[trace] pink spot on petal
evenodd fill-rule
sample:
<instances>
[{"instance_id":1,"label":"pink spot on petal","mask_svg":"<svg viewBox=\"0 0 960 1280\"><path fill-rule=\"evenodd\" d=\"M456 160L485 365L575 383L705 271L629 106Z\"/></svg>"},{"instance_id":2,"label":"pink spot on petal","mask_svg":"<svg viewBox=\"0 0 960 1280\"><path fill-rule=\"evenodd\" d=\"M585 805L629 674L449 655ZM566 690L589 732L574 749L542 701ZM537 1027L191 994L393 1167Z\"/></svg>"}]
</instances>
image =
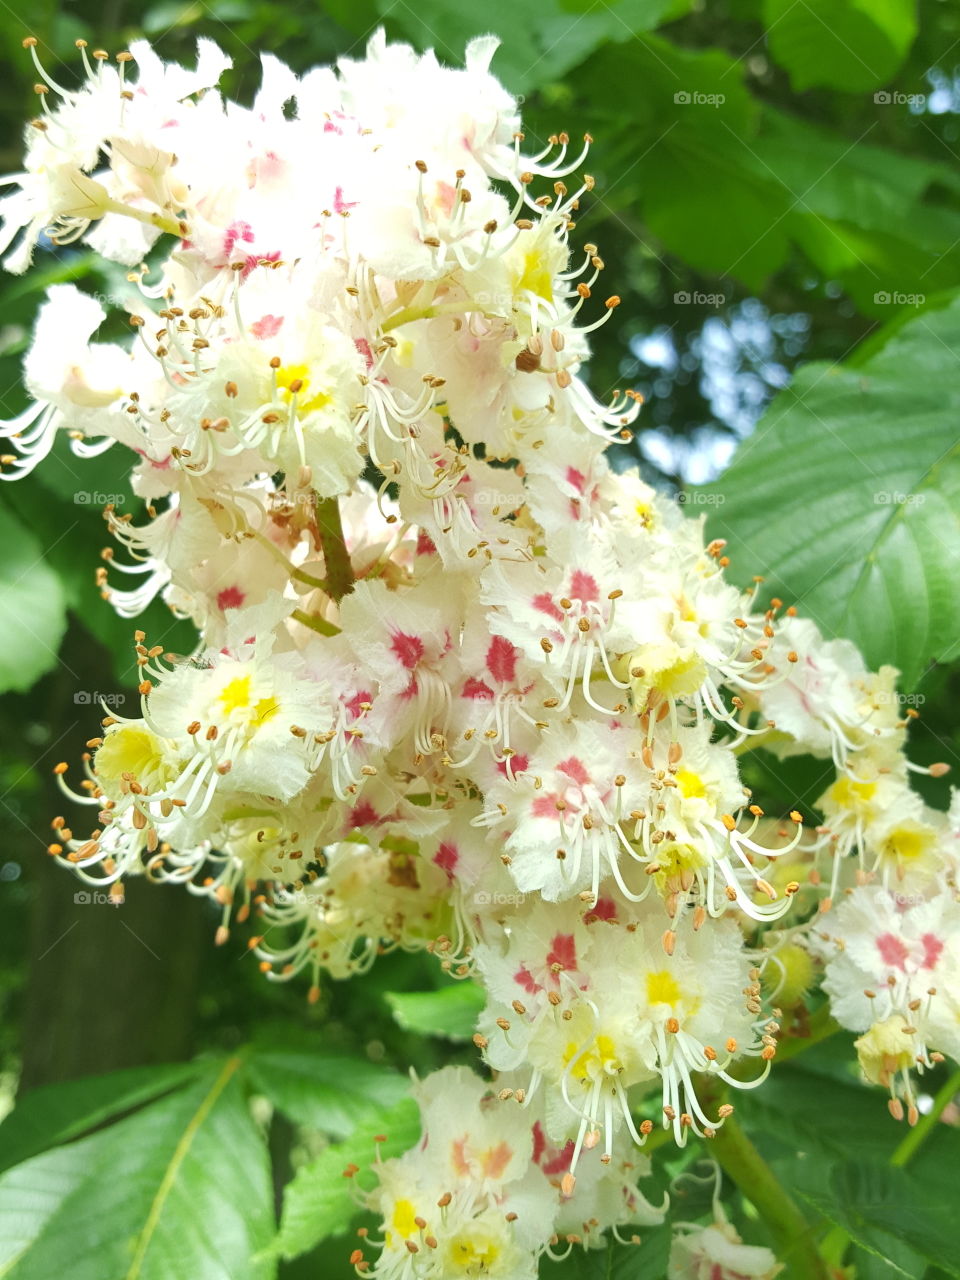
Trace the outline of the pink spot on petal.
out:
<instances>
[{"instance_id":1,"label":"pink spot on petal","mask_svg":"<svg viewBox=\"0 0 960 1280\"><path fill-rule=\"evenodd\" d=\"M564 615L558 606L554 602L549 593L543 592L533 597L531 603L533 608L545 614L558 622L562 623L564 619Z\"/></svg>"},{"instance_id":2,"label":"pink spot on petal","mask_svg":"<svg viewBox=\"0 0 960 1280\"><path fill-rule=\"evenodd\" d=\"M377 826L382 820L380 816L368 800L361 800L350 811L346 825L347 830L360 827Z\"/></svg>"},{"instance_id":3,"label":"pink spot on petal","mask_svg":"<svg viewBox=\"0 0 960 1280\"><path fill-rule=\"evenodd\" d=\"M237 242L252 243L255 237L250 224L242 220L236 220L228 226L223 238L223 257L229 262Z\"/></svg>"},{"instance_id":4,"label":"pink spot on petal","mask_svg":"<svg viewBox=\"0 0 960 1280\"><path fill-rule=\"evenodd\" d=\"M909 954L907 947L903 940L890 933L886 933L877 937L876 944L883 962L893 968L905 969L905 962Z\"/></svg>"},{"instance_id":5,"label":"pink spot on petal","mask_svg":"<svg viewBox=\"0 0 960 1280\"><path fill-rule=\"evenodd\" d=\"M514 980L525 990L530 994L535 994L543 989L535 980L525 966L522 966L514 975Z\"/></svg>"},{"instance_id":6,"label":"pink spot on petal","mask_svg":"<svg viewBox=\"0 0 960 1280\"><path fill-rule=\"evenodd\" d=\"M574 570L571 576L569 595L583 602L595 602L599 600L599 589L595 578L590 574L582 570Z\"/></svg>"},{"instance_id":7,"label":"pink spot on petal","mask_svg":"<svg viewBox=\"0 0 960 1280\"><path fill-rule=\"evenodd\" d=\"M548 1176L555 1176L565 1173L570 1169L575 1145L573 1140L569 1140L562 1148L556 1149L555 1153L541 1165L543 1172Z\"/></svg>"},{"instance_id":8,"label":"pink spot on petal","mask_svg":"<svg viewBox=\"0 0 960 1280\"><path fill-rule=\"evenodd\" d=\"M510 766L510 774L507 773L507 759L497 761L497 768L502 775L507 776L516 777L517 775L526 771L529 764L529 759L527 755L518 752L510 758L509 762Z\"/></svg>"},{"instance_id":9,"label":"pink spot on petal","mask_svg":"<svg viewBox=\"0 0 960 1280\"><path fill-rule=\"evenodd\" d=\"M556 799L552 796L537 795L533 800L531 807L532 816L539 818L556 820L558 813L556 805Z\"/></svg>"},{"instance_id":10,"label":"pink spot on petal","mask_svg":"<svg viewBox=\"0 0 960 1280\"><path fill-rule=\"evenodd\" d=\"M348 202L344 200L342 186L338 185L335 189L334 198L334 212L339 215L343 213L347 210L356 206L358 202Z\"/></svg>"},{"instance_id":11,"label":"pink spot on petal","mask_svg":"<svg viewBox=\"0 0 960 1280\"><path fill-rule=\"evenodd\" d=\"M277 335L284 322L284 318L269 314L249 325L249 332L258 339L268 339Z\"/></svg>"},{"instance_id":12,"label":"pink spot on petal","mask_svg":"<svg viewBox=\"0 0 960 1280\"><path fill-rule=\"evenodd\" d=\"M568 466L566 473L566 482L575 488L582 494L586 485L586 477L582 472L572 466Z\"/></svg>"},{"instance_id":13,"label":"pink spot on petal","mask_svg":"<svg viewBox=\"0 0 960 1280\"><path fill-rule=\"evenodd\" d=\"M344 700L344 704L350 713L353 720L359 718L363 709L362 704L372 702L372 698L369 692L364 690L359 690L349 699Z\"/></svg>"},{"instance_id":14,"label":"pink spot on petal","mask_svg":"<svg viewBox=\"0 0 960 1280\"><path fill-rule=\"evenodd\" d=\"M429 535L425 530L421 529L418 534L416 549L416 555L422 555L437 554L437 549L433 541Z\"/></svg>"},{"instance_id":15,"label":"pink spot on petal","mask_svg":"<svg viewBox=\"0 0 960 1280\"><path fill-rule=\"evenodd\" d=\"M469 677L466 681L461 692L461 697L478 700L492 700L494 696L493 691L481 680L474 677Z\"/></svg>"},{"instance_id":16,"label":"pink spot on petal","mask_svg":"<svg viewBox=\"0 0 960 1280\"><path fill-rule=\"evenodd\" d=\"M935 968L944 948L944 941L933 934L928 932L922 936L921 940L924 950L924 955L922 963L923 968Z\"/></svg>"},{"instance_id":17,"label":"pink spot on petal","mask_svg":"<svg viewBox=\"0 0 960 1280\"><path fill-rule=\"evenodd\" d=\"M423 657L424 653L424 646L422 640L417 636L397 631L392 636L390 646L396 656L404 667L410 670L414 669Z\"/></svg>"},{"instance_id":18,"label":"pink spot on petal","mask_svg":"<svg viewBox=\"0 0 960 1280\"><path fill-rule=\"evenodd\" d=\"M217 605L220 610L224 611L229 608L237 608L241 607L245 599L245 593L239 587L234 585L223 589L217 595Z\"/></svg>"},{"instance_id":19,"label":"pink spot on petal","mask_svg":"<svg viewBox=\"0 0 960 1280\"><path fill-rule=\"evenodd\" d=\"M493 678L499 682L513 684L516 678L516 666L519 654L515 646L503 637L495 636L492 640L486 655L486 666Z\"/></svg>"},{"instance_id":20,"label":"pink spot on petal","mask_svg":"<svg viewBox=\"0 0 960 1280\"><path fill-rule=\"evenodd\" d=\"M558 934L552 939L551 948L547 955L546 962L548 966L559 964L563 970L576 970L577 964L575 942L572 934Z\"/></svg>"},{"instance_id":21,"label":"pink spot on petal","mask_svg":"<svg viewBox=\"0 0 960 1280\"><path fill-rule=\"evenodd\" d=\"M613 900L601 897L596 904L584 917L584 923L589 924L599 921L616 921L617 907Z\"/></svg>"},{"instance_id":22,"label":"pink spot on petal","mask_svg":"<svg viewBox=\"0 0 960 1280\"><path fill-rule=\"evenodd\" d=\"M442 842L433 859L434 863L444 871L451 883L454 877L454 873L459 860L459 856L456 846L449 842Z\"/></svg>"},{"instance_id":23,"label":"pink spot on petal","mask_svg":"<svg viewBox=\"0 0 960 1280\"><path fill-rule=\"evenodd\" d=\"M545 1150L547 1145L545 1136L539 1120L534 1123L532 1131L533 1139L533 1150L532 1157L533 1163L539 1164L541 1157Z\"/></svg>"},{"instance_id":24,"label":"pink spot on petal","mask_svg":"<svg viewBox=\"0 0 960 1280\"><path fill-rule=\"evenodd\" d=\"M556 771L564 775L580 786L586 786L589 781L589 774L583 763L574 756L556 765Z\"/></svg>"}]
</instances>

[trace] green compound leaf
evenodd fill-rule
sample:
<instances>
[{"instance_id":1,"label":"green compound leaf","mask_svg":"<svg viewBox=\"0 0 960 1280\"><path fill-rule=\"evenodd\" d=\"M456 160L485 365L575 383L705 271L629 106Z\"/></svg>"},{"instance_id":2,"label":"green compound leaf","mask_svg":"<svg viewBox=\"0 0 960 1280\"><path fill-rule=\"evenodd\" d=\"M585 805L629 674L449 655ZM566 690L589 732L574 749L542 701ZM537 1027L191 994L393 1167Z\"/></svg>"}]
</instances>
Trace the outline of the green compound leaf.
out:
<instances>
[{"instance_id":1,"label":"green compound leaf","mask_svg":"<svg viewBox=\"0 0 960 1280\"><path fill-rule=\"evenodd\" d=\"M740 446L728 471L696 499L712 507L707 529L712 537L727 539L735 577L747 582L751 574L765 575L764 592L794 602L830 636L846 635L859 645L869 664L895 663L910 686L931 662L948 662L960 656L960 443L957 436L960 390L960 298L944 309L918 314L857 368L815 363L802 367L791 385L774 400L752 435Z\"/></svg>"}]
</instances>

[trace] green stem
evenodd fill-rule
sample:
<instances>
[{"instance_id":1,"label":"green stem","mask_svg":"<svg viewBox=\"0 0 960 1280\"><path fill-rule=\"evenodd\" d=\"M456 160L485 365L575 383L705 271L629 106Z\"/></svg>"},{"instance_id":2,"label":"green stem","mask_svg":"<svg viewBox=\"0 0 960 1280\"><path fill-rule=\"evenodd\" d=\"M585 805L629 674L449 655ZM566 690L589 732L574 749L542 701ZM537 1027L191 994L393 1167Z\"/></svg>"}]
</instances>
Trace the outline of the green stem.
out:
<instances>
[{"instance_id":1,"label":"green stem","mask_svg":"<svg viewBox=\"0 0 960 1280\"><path fill-rule=\"evenodd\" d=\"M303 569L292 565L290 561L272 541L258 530L250 530L251 535L284 567L290 577L307 585L321 589L329 594L327 580L315 577Z\"/></svg>"},{"instance_id":2,"label":"green stem","mask_svg":"<svg viewBox=\"0 0 960 1280\"><path fill-rule=\"evenodd\" d=\"M829 1280L829 1272L818 1250L815 1235L807 1219L743 1130L730 1115L718 1129L710 1144L711 1151L724 1171L730 1176L764 1220L774 1239L778 1259L786 1265L787 1275L799 1280Z\"/></svg>"},{"instance_id":3,"label":"green stem","mask_svg":"<svg viewBox=\"0 0 960 1280\"><path fill-rule=\"evenodd\" d=\"M301 568L293 568L290 574L291 578L310 586L320 589L329 594L328 584L326 579L318 578L310 574Z\"/></svg>"},{"instance_id":4,"label":"green stem","mask_svg":"<svg viewBox=\"0 0 960 1280\"><path fill-rule=\"evenodd\" d=\"M944 1110L960 1091L960 1071L956 1071L947 1080L935 1096L931 1110L921 1117L918 1123L908 1131L895 1150L890 1159L890 1164L895 1167L902 1167L907 1164L934 1129Z\"/></svg>"},{"instance_id":5,"label":"green stem","mask_svg":"<svg viewBox=\"0 0 960 1280\"><path fill-rule=\"evenodd\" d=\"M484 312L485 308L481 305L466 305L460 302L450 302L427 305L422 307L414 306L404 308L387 318L381 327L382 332L388 332L405 324L446 314L462 314L474 311Z\"/></svg>"},{"instance_id":6,"label":"green stem","mask_svg":"<svg viewBox=\"0 0 960 1280\"><path fill-rule=\"evenodd\" d=\"M186 227L180 220L169 217L157 212L152 212L135 208L116 200L111 199L104 204L105 212L111 212L118 215L129 217L180 238L186 234Z\"/></svg>"},{"instance_id":7,"label":"green stem","mask_svg":"<svg viewBox=\"0 0 960 1280\"><path fill-rule=\"evenodd\" d=\"M295 620L321 635L330 636L340 634L340 628L317 615L309 614L302 610L294 609L290 616Z\"/></svg>"},{"instance_id":8,"label":"green stem","mask_svg":"<svg viewBox=\"0 0 960 1280\"><path fill-rule=\"evenodd\" d=\"M317 499L316 516L321 547L324 557L326 576L324 589L333 601L338 602L353 589L355 578L345 540L338 498Z\"/></svg>"}]
</instances>

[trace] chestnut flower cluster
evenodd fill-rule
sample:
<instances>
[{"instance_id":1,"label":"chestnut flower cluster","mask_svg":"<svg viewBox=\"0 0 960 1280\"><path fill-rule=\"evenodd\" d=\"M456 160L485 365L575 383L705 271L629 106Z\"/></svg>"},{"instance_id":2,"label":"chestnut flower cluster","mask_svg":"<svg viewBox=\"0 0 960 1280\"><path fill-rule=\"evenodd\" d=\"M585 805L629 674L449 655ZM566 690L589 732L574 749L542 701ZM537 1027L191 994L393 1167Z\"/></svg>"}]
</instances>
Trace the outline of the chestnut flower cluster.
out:
<instances>
[{"instance_id":1,"label":"chestnut flower cluster","mask_svg":"<svg viewBox=\"0 0 960 1280\"><path fill-rule=\"evenodd\" d=\"M856 1032L863 1069L915 1115L914 1075L945 1054L960 1058L960 913L954 888L960 815L931 812L911 789L894 670L869 673L851 644L826 640L791 608L726 582L724 546L636 473L610 465L609 444L629 440L640 398L626 390L599 404L583 379L589 337L617 307L596 245L571 246L576 210L594 182L582 169L588 148L560 133L534 148L521 131L516 102L488 70L496 40L473 40L459 71L375 35L364 57L298 76L270 55L251 107L223 99L215 87L229 59L201 40L195 70L165 63L143 42L114 58L79 45L87 76L77 89L59 85L36 58L41 112L28 128L24 170L5 179L0 240L8 270L26 271L36 248L82 242L122 271L115 307L133 329L130 341L102 342L103 303L69 284L50 288L24 366L31 407L5 426L4 479L28 473L63 433L79 459L126 447L145 517L104 511L119 548L98 572L100 592L126 618L158 596L199 633L191 655L166 653L161 635L136 634L141 715L106 715L72 795L96 811L92 832L76 836L60 818L51 854L91 885L119 887L130 876L177 883L217 904L220 940L253 913L260 968L272 980L349 978L394 948L431 952L450 978L476 979L487 997L474 1039L496 1082L445 1069L419 1085L425 1140L398 1160L377 1164L382 1240L354 1256L360 1272L386 1277L535 1275L538 1259L663 1217L635 1188L650 1131L711 1136L734 1108L716 1098L760 1083L775 1054L779 1029L821 967L834 1016ZM767 816L740 777L740 756L755 745L825 757L835 772L812 830L797 811ZM775 1274L774 1258L743 1246L723 1223L679 1238L671 1275Z\"/></svg>"}]
</instances>

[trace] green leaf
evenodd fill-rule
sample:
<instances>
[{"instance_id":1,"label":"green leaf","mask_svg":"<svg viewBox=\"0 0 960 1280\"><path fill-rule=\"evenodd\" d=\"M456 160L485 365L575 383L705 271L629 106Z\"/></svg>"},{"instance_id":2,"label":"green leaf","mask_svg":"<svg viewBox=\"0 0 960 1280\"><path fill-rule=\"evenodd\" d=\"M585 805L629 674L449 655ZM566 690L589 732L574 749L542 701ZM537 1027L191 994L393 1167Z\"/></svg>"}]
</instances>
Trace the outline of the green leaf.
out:
<instances>
[{"instance_id":1,"label":"green leaf","mask_svg":"<svg viewBox=\"0 0 960 1280\"><path fill-rule=\"evenodd\" d=\"M820 363L807 365L773 402L753 433L739 448L728 471L704 493L714 496L709 535L727 539L735 576L746 582L754 572L766 576L764 591L794 601L829 635L846 635L859 644L869 664L895 663L910 686L930 662L954 659L960 651L960 453L956 428L960 401L960 371L955 353L960 345L960 297L942 311L925 311L899 329L880 350L854 369Z\"/></svg>"},{"instance_id":2,"label":"green leaf","mask_svg":"<svg viewBox=\"0 0 960 1280\"><path fill-rule=\"evenodd\" d=\"M449 0L420 0L416 5L396 4L391 0L377 0L381 15L400 26L405 36L421 49L434 48L441 61L456 65L462 64L465 46L472 37L496 31L502 42L493 62L494 73L514 92L526 92L559 79L605 42L629 40L635 33L653 30L666 15L676 10L674 0L620 0L612 4L577 4L574 12L557 0L540 0L534 10L525 10L509 0L489 0L481 7L450 4Z\"/></svg>"},{"instance_id":3,"label":"green leaf","mask_svg":"<svg viewBox=\"0 0 960 1280\"><path fill-rule=\"evenodd\" d=\"M147 523L140 504L129 492L129 471L132 455L124 448L113 449L97 460L76 460L61 438L36 472L6 489L8 504L39 544L45 566L57 576L67 608L96 640L108 648L113 659L113 679L129 685L138 682L134 637L135 630L143 629L152 643L159 643L172 651L189 652L197 640L192 623L175 618L163 602L155 598L137 618L122 618L104 598L95 583L95 569L102 563L99 551L109 539L102 517L103 498L116 494L121 506L131 504L137 523ZM104 686L97 691L77 690L78 702L96 702L93 693L112 693L110 675L104 671ZM130 580L115 572L113 585L123 588L131 586ZM130 558L121 549L118 557L126 561Z\"/></svg>"},{"instance_id":4,"label":"green leaf","mask_svg":"<svg viewBox=\"0 0 960 1280\"><path fill-rule=\"evenodd\" d=\"M272 1197L265 1144L253 1120L237 1078L239 1057L212 1065L201 1080L84 1139L30 1159L0 1176L0 1276L14 1280L45 1280L58 1275L75 1280L200 1280L270 1280L276 1269L269 1257L251 1261L268 1245L273 1229Z\"/></svg>"},{"instance_id":5,"label":"green leaf","mask_svg":"<svg viewBox=\"0 0 960 1280\"><path fill-rule=\"evenodd\" d=\"M851 92L865 92L887 82L897 72L917 35L917 23L914 0L764 0L764 20L768 30L768 46L774 59L788 71L793 89L800 91L816 86L827 86Z\"/></svg>"},{"instance_id":6,"label":"green leaf","mask_svg":"<svg viewBox=\"0 0 960 1280\"><path fill-rule=\"evenodd\" d=\"M640 1277L656 1280L667 1273L671 1236L670 1227L665 1226L641 1232L640 1244L621 1244L608 1237L601 1248L591 1249L575 1248L561 1264L551 1267L545 1274L558 1280L636 1280Z\"/></svg>"},{"instance_id":7,"label":"green leaf","mask_svg":"<svg viewBox=\"0 0 960 1280\"><path fill-rule=\"evenodd\" d=\"M462 980L435 991L408 993L387 993L385 997L397 1022L404 1030L436 1036L456 1041L469 1041L475 1031L477 1019L484 1006L485 1000L482 988L471 980Z\"/></svg>"},{"instance_id":8,"label":"green leaf","mask_svg":"<svg viewBox=\"0 0 960 1280\"><path fill-rule=\"evenodd\" d=\"M0 692L26 690L40 677L56 665L58 648L66 627L66 605L64 592L59 578L44 561L42 544L8 511L0 508L0 542L4 549L0 572L0 615L4 620L3 644L0 648ZM60 535L68 538L70 530L65 528Z\"/></svg>"},{"instance_id":9,"label":"green leaf","mask_svg":"<svg viewBox=\"0 0 960 1280\"><path fill-rule=\"evenodd\" d=\"M263 1048L253 1050L244 1070L252 1085L294 1122L343 1139L359 1125L374 1119L408 1093L408 1082L395 1071L355 1057L317 1054L308 1051Z\"/></svg>"},{"instance_id":10,"label":"green leaf","mask_svg":"<svg viewBox=\"0 0 960 1280\"><path fill-rule=\"evenodd\" d=\"M687 264L702 272L736 276L754 288L786 261L789 245L783 222L793 198L784 185L750 156L761 116L760 105L745 88L743 66L722 52L683 49L657 36L643 36L627 44L603 46L576 74L578 94L589 106L592 132L602 139L589 158L598 182L586 208L625 219L631 230L639 211L643 220L634 233L644 242L652 235ZM624 94L634 85L643 87L630 95L629 129L624 127Z\"/></svg>"},{"instance_id":11,"label":"green leaf","mask_svg":"<svg viewBox=\"0 0 960 1280\"><path fill-rule=\"evenodd\" d=\"M788 1144L793 1152L824 1152L833 1160L847 1156L854 1148L860 1158L881 1164L889 1160L904 1132L887 1113L882 1093L852 1080L845 1083L821 1073L807 1071L799 1064L775 1064L770 1076L761 1089L745 1092L736 1098L738 1114L753 1133L772 1133ZM855 1058L848 1040L844 1040L852 1068Z\"/></svg>"},{"instance_id":12,"label":"green leaf","mask_svg":"<svg viewBox=\"0 0 960 1280\"><path fill-rule=\"evenodd\" d=\"M846 1163L836 1166L827 1186L799 1186L799 1194L829 1220L844 1229L860 1247L882 1259L896 1272L916 1280L916 1272L904 1270L901 1264L904 1246L937 1265L950 1276L960 1276L960 1267L956 1247L956 1216L949 1197L945 1197L942 1174L936 1178L919 1178L915 1173L869 1165Z\"/></svg>"},{"instance_id":13,"label":"green leaf","mask_svg":"<svg viewBox=\"0 0 960 1280\"><path fill-rule=\"evenodd\" d=\"M57 1145L70 1141L115 1116L133 1109L182 1085L196 1076L199 1068L196 1064L173 1064L166 1066L137 1068L40 1087L25 1096L0 1125L0 1172Z\"/></svg>"},{"instance_id":14,"label":"green leaf","mask_svg":"<svg viewBox=\"0 0 960 1280\"><path fill-rule=\"evenodd\" d=\"M273 1247L287 1260L309 1251L324 1238L345 1233L358 1210L357 1188L368 1192L375 1184L375 1177L369 1170L378 1150L382 1159L398 1156L413 1146L420 1137L419 1111L413 1099L408 1097L374 1121L360 1125L348 1140L328 1147L317 1158L300 1168L285 1192L280 1229ZM344 1170L349 1164L358 1165L361 1171L353 1177L344 1177ZM374 1141L383 1136L385 1141Z\"/></svg>"}]
</instances>

